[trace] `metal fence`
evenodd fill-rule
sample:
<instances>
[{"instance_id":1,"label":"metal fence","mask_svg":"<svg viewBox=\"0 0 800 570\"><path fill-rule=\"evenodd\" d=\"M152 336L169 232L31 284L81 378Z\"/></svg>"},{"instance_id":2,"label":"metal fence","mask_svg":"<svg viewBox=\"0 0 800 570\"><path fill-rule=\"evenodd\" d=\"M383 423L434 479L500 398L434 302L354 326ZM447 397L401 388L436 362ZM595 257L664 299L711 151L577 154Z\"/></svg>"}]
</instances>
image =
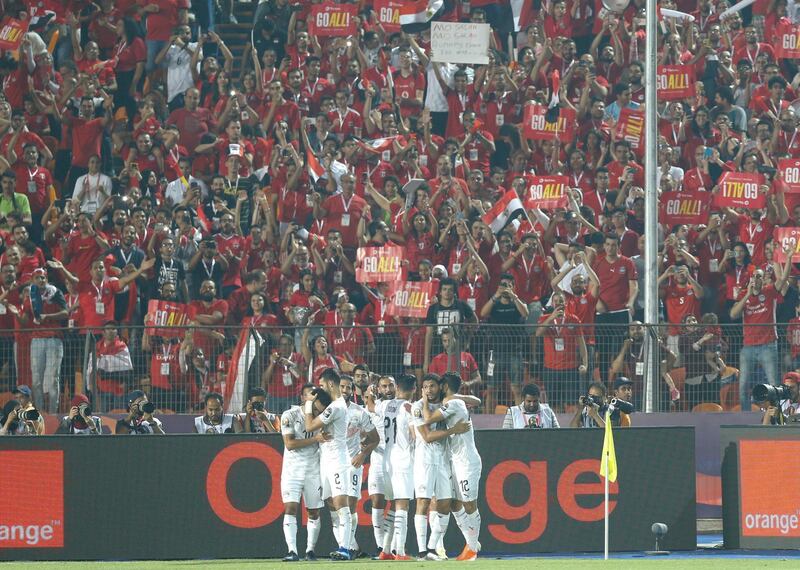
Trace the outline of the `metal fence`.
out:
<instances>
[{"instance_id":1,"label":"metal fence","mask_svg":"<svg viewBox=\"0 0 800 570\"><path fill-rule=\"evenodd\" d=\"M632 401L643 412L647 383L652 381L653 411L691 411L701 405L711 410L747 408L751 387L759 382L779 383L784 373L800 367L800 324L748 328L750 340L771 329L777 332L778 342L755 345L745 343L742 324L722 325L711 322L689 327L652 326L620 324L525 326L477 324L368 326L252 327L126 327L90 332L69 329L52 331L54 338L42 338L43 330L4 331L0 337L0 403L8 399L14 386L30 385L36 407L51 413L69 411L71 398L82 393L89 396L96 411L106 412L127 407L125 395L135 389L143 389L161 410L191 414L202 407L205 393L218 392L226 396L230 411L240 411L251 388L262 387L267 391L267 409L278 413L297 402L303 382L316 382L322 370L333 365L352 376L354 364L367 364L373 383L382 375L415 374L420 381L426 372L459 374L463 382L462 391L482 397L484 414L521 401L521 387L532 382L541 388L541 399L559 411L571 411L593 382L611 394L620 375L631 379ZM661 366L656 378L644 378L643 341L648 334L659 341Z\"/></svg>"}]
</instances>

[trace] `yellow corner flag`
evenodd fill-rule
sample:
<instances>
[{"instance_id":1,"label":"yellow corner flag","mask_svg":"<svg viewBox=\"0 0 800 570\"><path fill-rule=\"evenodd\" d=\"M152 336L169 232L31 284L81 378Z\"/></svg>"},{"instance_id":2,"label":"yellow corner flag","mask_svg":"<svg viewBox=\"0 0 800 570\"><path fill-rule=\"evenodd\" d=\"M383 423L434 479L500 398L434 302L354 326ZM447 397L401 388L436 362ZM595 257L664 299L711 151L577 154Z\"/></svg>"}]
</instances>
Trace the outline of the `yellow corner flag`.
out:
<instances>
[{"instance_id":1,"label":"yellow corner flag","mask_svg":"<svg viewBox=\"0 0 800 570\"><path fill-rule=\"evenodd\" d=\"M607 410L605 420L605 430L603 447L599 474L610 481L615 482L617 478L617 464L611 422L610 411Z\"/></svg>"}]
</instances>

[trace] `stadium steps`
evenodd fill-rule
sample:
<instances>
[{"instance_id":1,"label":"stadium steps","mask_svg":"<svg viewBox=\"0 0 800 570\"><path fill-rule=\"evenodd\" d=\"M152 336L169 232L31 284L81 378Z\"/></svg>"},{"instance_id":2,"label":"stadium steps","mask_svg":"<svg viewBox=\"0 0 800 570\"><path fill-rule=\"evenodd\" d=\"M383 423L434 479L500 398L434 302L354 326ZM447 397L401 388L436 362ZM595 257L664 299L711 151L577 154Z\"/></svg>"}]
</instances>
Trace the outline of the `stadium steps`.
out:
<instances>
[{"instance_id":1,"label":"stadium steps","mask_svg":"<svg viewBox=\"0 0 800 570\"><path fill-rule=\"evenodd\" d=\"M250 43L251 37L251 32L253 28L254 6L252 3L239 2L234 0L233 5L234 14L239 22L238 24L216 24L215 30L231 51L234 57L232 77L238 80L241 72L242 62L242 57L246 46Z\"/></svg>"}]
</instances>

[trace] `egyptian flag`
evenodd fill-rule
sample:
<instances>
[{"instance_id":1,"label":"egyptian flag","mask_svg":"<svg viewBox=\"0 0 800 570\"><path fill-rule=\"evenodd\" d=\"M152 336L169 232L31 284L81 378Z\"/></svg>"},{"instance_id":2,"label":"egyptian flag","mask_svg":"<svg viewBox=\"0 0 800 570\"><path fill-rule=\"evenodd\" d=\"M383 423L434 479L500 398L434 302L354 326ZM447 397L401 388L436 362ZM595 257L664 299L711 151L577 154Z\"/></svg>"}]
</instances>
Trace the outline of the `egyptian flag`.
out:
<instances>
[{"instance_id":1,"label":"egyptian flag","mask_svg":"<svg viewBox=\"0 0 800 570\"><path fill-rule=\"evenodd\" d=\"M482 218L483 222L487 224L496 235L500 232L519 215L524 213L524 207L522 202L519 198L516 191L512 189L506 192Z\"/></svg>"},{"instance_id":2,"label":"egyptian flag","mask_svg":"<svg viewBox=\"0 0 800 570\"><path fill-rule=\"evenodd\" d=\"M518 32L527 28L534 23L533 10L533 0L510 0L510 2L513 18L513 31Z\"/></svg>"},{"instance_id":3,"label":"egyptian flag","mask_svg":"<svg viewBox=\"0 0 800 570\"><path fill-rule=\"evenodd\" d=\"M557 69L551 73L552 93L548 108L548 109L545 115L545 120L549 123L556 123L558 120L560 112L560 97L559 93L560 87L560 75Z\"/></svg>"},{"instance_id":4,"label":"egyptian flag","mask_svg":"<svg viewBox=\"0 0 800 570\"><path fill-rule=\"evenodd\" d=\"M397 136L393 136L389 137L363 141L359 139L357 142L360 147L366 151L375 154L383 154L384 151L393 151L393 143L397 138Z\"/></svg>"},{"instance_id":5,"label":"egyptian flag","mask_svg":"<svg viewBox=\"0 0 800 570\"><path fill-rule=\"evenodd\" d=\"M409 0L400 7L400 22L402 31L406 33L417 33L429 28L430 22L443 14L445 8L445 4L444 0Z\"/></svg>"},{"instance_id":6,"label":"egyptian flag","mask_svg":"<svg viewBox=\"0 0 800 570\"><path fill-rule=\"evenodd\" d=\"M325 173L325 170L317 157L310 149L306 149L306 162L309 175L315 184Z\"/></svg>"},{"instance_id":7,"label":"egyptian flag","mask_svg":"<svg viewBox=\"0 0 800 570\"><path fill-rule=\"evenodd\" d=\"M251 318L245 318L228 370L224 398L226 413L233 413L242 410L247 399L248 378L257 368L256 358L265 342L264 338L255 328L251 327Z\"/></svg>"}]
</instances>

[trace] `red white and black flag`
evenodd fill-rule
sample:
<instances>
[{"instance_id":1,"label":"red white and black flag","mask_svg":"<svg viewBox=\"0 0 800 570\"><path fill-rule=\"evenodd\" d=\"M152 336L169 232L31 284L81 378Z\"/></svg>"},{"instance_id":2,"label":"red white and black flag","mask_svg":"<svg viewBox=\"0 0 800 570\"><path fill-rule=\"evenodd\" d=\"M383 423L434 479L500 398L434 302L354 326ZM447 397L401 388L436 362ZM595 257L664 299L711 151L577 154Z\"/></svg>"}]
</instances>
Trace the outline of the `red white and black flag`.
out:
<instances>
[{"instance_id":1,"label":"red white and black flag","mask_svg":"<svg viewBox=\"0 0 800 570\"><path fill-rule=\"evenodd\" d=\"M412 0L404 3L400 10L400 24L403 32L410 33L417 33L429 27L431 21L442 15L445 9L445 0Z\"/></svg>"},{"instance_id":2,"label":"red white and black flag","mask_svg":"<svg viewBox=\"0 0 800 570\"><path fill-rule=\"evenodd\" d=\"M265 342L264 338L255 328L251 327L251 318L246 318L233 354L227 375L224 398L226 413L235 413L242 410L247 399L247 393L248 379L252 369L257 366L256 358Z\"/></svg>"},{"instance_id":3,"label":"red white and black flag","mask_svg":"<svg viewBox=\"0 0 800 570\"><path fill-rule=\"evenodd\" d=\"M490 210L485 213L482 219L491 229L496 235L501 231L513 220L519 215L524 213L524 207L515 190L509 190L498 200Z\"/></svg>"}]
</instances>

